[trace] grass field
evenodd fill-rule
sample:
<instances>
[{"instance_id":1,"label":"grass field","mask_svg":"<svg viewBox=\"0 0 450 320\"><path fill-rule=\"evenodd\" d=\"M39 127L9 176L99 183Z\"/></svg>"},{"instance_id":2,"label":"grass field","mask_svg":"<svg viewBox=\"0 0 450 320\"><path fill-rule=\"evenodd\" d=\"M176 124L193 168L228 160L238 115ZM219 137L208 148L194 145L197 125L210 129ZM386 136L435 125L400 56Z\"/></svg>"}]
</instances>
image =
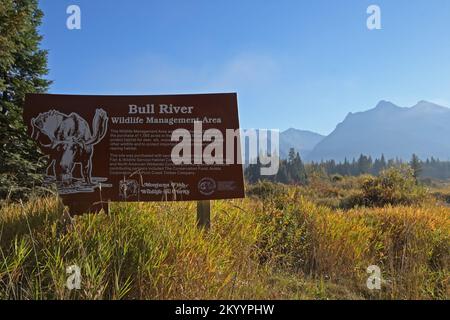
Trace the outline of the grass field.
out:
<instances>
[{"instance_id":1,"label":"grass field","mask_svg":"<svg viewBox=\"0 0 450 320\"><path fill-rule=\"evenodd\" d=\"M351 209L338 209L334 200L327 206L330 196L324 185L312 184L308 187L288 187L265 183L251 188L248 199L229 201L214 201L212 209L212 228L209 232L199 231L195 226L196 210L195 203L131 203L113 204L109 215L103 214L79 216L71 219L64 214L64 209L56 197L34 198L24 204L3 202L0 209L0 299L298 299L449 299L450 209L431 198L423 203L380 207L355 207ZM66 289L66 267L78 264L82 273L81 290ZM368 290L366 283L368 277L367 268L372 265L380 266L383 281L381 290ZM344 181L336 184L345 193ZM345 197L334 194L334 198L345 202Z\"/></svg>"}]
</instances>

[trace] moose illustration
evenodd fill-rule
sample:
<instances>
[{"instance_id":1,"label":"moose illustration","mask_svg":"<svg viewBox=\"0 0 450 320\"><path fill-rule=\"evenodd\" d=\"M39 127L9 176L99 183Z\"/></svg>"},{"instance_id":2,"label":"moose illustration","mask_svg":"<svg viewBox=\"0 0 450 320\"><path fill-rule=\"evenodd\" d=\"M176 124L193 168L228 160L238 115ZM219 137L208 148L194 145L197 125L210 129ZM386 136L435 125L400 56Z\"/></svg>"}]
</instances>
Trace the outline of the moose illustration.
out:
<instances>
[{"instance_id":1,"label":"moose illustration","mask_svg":"<svg viewBox=\"0 0 450 320\"><path fill-rule=\"evenodd\" d=\"M73 183L73 171L76 164L81 164L81 175L85 184L92 184L92 157L94 153L94 146L100 142L106 136L109 119L107 113L102 109L97 109L92 124L92 133L86 120L76 113L72 113L67 115L55 110L40 114L31 120L32 130L32 138L40 143L45 153L49 155L50 159L50 164L49 169L53 167L53 174L57 182L61 182L65 185L69 185Z\"/></svg>"}]
</instances>

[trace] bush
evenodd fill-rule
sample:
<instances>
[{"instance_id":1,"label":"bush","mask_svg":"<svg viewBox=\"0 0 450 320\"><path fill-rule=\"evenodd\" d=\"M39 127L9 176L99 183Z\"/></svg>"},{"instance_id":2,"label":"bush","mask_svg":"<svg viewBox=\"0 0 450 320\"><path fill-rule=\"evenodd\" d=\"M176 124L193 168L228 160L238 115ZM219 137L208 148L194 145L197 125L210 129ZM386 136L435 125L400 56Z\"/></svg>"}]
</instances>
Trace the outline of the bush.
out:
<instances>
[{"instance_id":1,"label":"bush","mask_svg":"<svg viewBox=\"0 0 450 320\"><path fill-rule=\"evenodd\" d=\"M342 181L345 178L341 175L339 174L335 174L331 176L331 181L335 183L338 182Z\"/></svg>"},{"instance_id":2,"label":"bush","mask_svg":"<svg viewBox=\"0 0 450 320\"><path fill-rule=\"evenodd\" d=\"M388 205L410 205L422 203L428 199L426 190L423 186L418 185L413 175L413 171L408 165L396 168L390 168L384 171L377 177L365 176L360 189L349 196L342 200L341 206L344 208L351 208L356 206L377 207L382 207Z\"/></svg>"},{"instance_id":3,"label":"bush","mask_svg":"<svg viewBox=\"0 0 450 320\"><path fill-rule=\"evenodd\" d=\"M265 181L261 181L257 183L248 186L246 192L247 195L256 197L262 200L273 199L278 198L286 194L288 187L282 184Z\"/></svg>"}]
</instances>

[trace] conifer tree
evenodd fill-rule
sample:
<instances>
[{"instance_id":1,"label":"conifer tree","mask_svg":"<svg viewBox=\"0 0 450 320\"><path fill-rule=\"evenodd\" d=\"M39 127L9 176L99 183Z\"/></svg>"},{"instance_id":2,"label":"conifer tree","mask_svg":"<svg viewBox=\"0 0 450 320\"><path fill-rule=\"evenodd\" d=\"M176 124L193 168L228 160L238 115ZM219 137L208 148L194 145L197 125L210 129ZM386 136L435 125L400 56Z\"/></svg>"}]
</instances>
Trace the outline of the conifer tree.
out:
<instances>
[{"instance_id":1,"label":"conifer tree","mask_svg":"<svg viewBox=\"0 0 450 320\"><path fill-rule=\"evenodd\" d=\"M419 158L416 154L413 154L410 163L410 165L413 171L413 176L415 179L417 183L418 181L418 179L422 171L422 166L421 162Z\"/></svg>"},{"instance_id":2,"label":"conifer tree","mask_svg":"<svg viewBox=\"0 0 450 320\"><path fill-rule=\"evenodd\" d=\"M47 74L47 52L39 47L42 39L37 30L42 18L43 14L39 9L37 0L0 0L0 120L0 199L9 196L16 198L24 196L33 186L41 180L44 165L41 159L42 155L34 143L26 134L26 127L22 118L22 113L26 93L41 93L46 91L50 82L43 77Z\"/></svg>"}]
</instances>

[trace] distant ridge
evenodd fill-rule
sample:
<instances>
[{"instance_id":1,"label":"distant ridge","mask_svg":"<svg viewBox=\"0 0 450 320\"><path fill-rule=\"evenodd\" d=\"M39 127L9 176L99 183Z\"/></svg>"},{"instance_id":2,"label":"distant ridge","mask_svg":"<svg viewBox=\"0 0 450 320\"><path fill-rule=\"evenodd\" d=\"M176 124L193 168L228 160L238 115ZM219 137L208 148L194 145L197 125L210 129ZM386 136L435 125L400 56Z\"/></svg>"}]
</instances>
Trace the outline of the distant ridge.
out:
<instances>
[{"instance_id":1,"label":"distant ridge","mask_svg":"<svg viewBox=\"0 0 450 320\"><path fill-rule=\"evenodd\" d=\"M435 157L444 160L450 160L450 109L427 101L420 101L412 107L408 108L400 107L388 101L380 101L376 107L365 112L349 113L342 123L338 124L335 130L316 144L313 149L304 158L308 161L334 160L341 161L348 159L357 158L362 154L378 157L383 154L388 158L400 158L408 161L414 152L421 158Z\"/></svg>"},{"instance_id":2,"label":"distant ridge","mask_svg":"<svg viewBox=\"0 0 450 320\"><path fill-rule=\"evenodd\" d=\"M299 152L302 158L306 158L316 145L326 137L314 132L308 131L291 128L281 133L280 134L280 158L287 158L288 155L291 148L293 148L298 152Z\"/></svg>"}]
</instances>

